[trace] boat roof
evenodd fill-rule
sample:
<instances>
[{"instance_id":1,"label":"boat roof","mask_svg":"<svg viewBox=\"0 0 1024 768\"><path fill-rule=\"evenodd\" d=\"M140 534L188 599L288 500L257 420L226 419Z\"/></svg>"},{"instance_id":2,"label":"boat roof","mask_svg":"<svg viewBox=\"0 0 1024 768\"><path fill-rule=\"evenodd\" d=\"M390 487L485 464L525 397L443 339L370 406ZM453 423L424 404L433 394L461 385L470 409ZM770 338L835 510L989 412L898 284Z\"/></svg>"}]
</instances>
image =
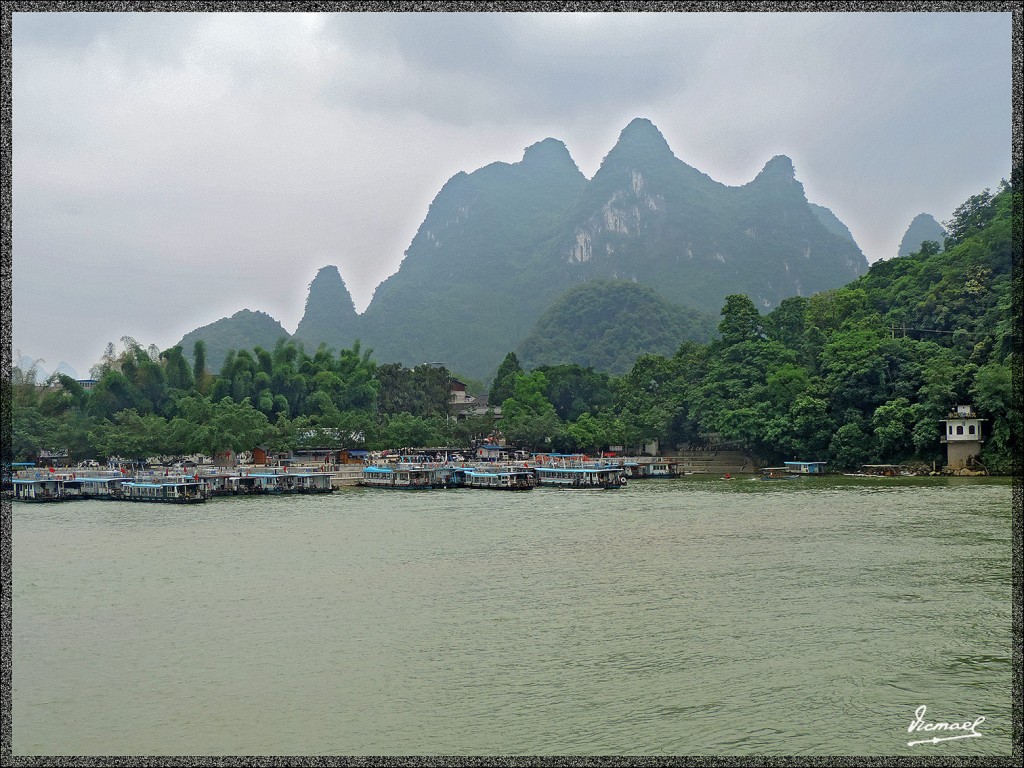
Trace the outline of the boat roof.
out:
<instances>
[{"instance_id":1,"label":"boat roof","mask_svg":"<svg viewBox=\"0 0 1024 768\"><path fill-rule=\"evenodd\" d=\"M518 470L510 469L512 470L486 471L479 471L471 469L464 470L466 474L478 477L491 477L513 475L517 475L532 474L532 470L525 470L527 469Z\"/></svg>"},{"instance_id":2,"label":"boat roof","mask_svg":"<svg viewBox=\"0 0 1024 768\"><path fill-rule=\"evenodd\" d=\"M159 483L126 482L125 485L136 487L145 487L158 488L170 486L195 485L200 485L200 483L193 481L192 482L186 481L171 481L173 482Z\"/></svg>"},{"instance_id":3,"label":"boat roof","mask_svg":"<svg viewBox=\"0 0 1024 768\"><path fill-rule=\"evenodd\" d=\"M247 477L276 478L288 478L305 477L328 476L332 474L325 472L321 473L303 472L288 472L286 473L249 473ZM244 476L235 476L238 477L246 477Z\"/></svg>"},{"instance_id":4,"label":"boat roof","mask_svg":"<svg viewBox=\"0 0 1024 768\"><path fill-rule=\"evenodd\" d=\"M617 472L619 468L612 466L590 467L566 467L555 466L551 467L537 467L537 471L564 472L578 472L582 473L605 472Z\"/></svg>"}]
</instances>

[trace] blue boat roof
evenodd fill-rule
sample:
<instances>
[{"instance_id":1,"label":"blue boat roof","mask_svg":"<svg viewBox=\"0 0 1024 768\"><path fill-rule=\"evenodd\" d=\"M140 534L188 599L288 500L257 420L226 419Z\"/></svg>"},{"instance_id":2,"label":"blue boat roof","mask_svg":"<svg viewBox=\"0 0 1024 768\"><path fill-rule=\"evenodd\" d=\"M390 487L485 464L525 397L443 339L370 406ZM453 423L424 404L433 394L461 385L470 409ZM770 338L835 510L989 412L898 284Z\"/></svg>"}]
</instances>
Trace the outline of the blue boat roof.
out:
<instances>
[{"instance_id":1,"label":"blue boat roof","mask_svg":"<svg viewBox=\"0 0 1024 768\"><path fill-rule=\"evenodd\" d=\"M379 473L391 473L394 471L390 468L372 467L368 467L363 470L364 472Z\"/></svg>"},{"instance_id":2,"label":"blue boat roof","mask_svg":"<svg viewBox=\"0 0 1024 768\"><path fill-rule=\"evenodd\" d=\"M785 461L784 464L787 465L795 465L799 466L812 465L822 465L827 464L827 462L821 461Z\"/></svg>"}]
</instances>

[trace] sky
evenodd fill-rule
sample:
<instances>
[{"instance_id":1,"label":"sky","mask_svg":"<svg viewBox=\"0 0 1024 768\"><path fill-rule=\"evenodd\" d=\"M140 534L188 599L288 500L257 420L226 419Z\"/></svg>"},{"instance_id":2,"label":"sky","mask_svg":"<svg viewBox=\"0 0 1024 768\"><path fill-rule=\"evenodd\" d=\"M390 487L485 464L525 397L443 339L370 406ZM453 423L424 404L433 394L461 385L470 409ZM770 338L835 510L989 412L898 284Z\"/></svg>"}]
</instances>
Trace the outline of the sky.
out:
<instances>
[{"instance_id":1,"label":"sky","mask_svg":"<svg viewBox=\"0 0 1024 768\"><path fill-rule=\"evenodd\" d=\"M395 272L436 194L451 176L497 162L519 162L526 147L551 136L564 142L583 174L591 178L629 120L645 116L659 128L678 159L733 187L749 182L774 154L789 155L810 202L828 207L847 225L869 261L893 257L912 218L923 211L944 222L963 201L1011 176L1011 13L672 13L13 13L12 42L12 353L32 357L48 373L65 361L83 379L111 340L120 351L123 335L165 350L188 332L245 308L267 312L292 333L301 318L309 284L321 267L336 264L361 312L382 280Z\"/></svg>"}]
</instances>

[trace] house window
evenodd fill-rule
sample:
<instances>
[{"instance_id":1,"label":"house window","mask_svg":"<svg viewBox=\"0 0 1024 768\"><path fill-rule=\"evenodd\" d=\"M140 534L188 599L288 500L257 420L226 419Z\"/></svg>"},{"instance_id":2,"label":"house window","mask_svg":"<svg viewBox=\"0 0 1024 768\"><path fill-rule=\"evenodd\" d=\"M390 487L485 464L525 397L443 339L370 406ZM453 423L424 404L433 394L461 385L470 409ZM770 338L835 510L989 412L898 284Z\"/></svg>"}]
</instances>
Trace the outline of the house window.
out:
<instances>
[{"instance_id":1,"label":"house window","mask_svg":"<svg viewBox=\"0 0 1024 768\"><path fill-rule=\"evenodd\" d=\"M969 425L968 430L969 434L975 434L976 430L975 429L975 425L971 424L973 425Z\"/></svg>"},{"instance_id":2,"label":"house window","mask_svg":"<svg viewBox=\"0 0 1024 768\"><path fill-rule=\"evenodd\" d=\"M954 430L953 425L949 424L951 425L948 425L948 434L952 435Z\"/></svg>"},{"instance_id":3,"label":"house window","mask_svg":"<svg viewBox=\"0 0 1024 768\"><path fill-rule=\"evenodd\" d=\"M964 430L962 425L958 425L956 428L956 434L958 435L962 435L964 434Z\"/></svg>"}]
</instances>

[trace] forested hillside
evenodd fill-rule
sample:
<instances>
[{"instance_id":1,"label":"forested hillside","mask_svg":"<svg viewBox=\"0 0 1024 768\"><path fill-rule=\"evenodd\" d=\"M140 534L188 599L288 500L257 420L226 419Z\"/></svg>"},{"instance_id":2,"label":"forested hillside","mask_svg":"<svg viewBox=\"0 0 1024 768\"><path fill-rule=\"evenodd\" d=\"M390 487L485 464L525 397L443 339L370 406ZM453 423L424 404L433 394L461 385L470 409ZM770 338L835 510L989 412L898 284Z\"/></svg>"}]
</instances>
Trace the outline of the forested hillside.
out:
<instances>
[{"instance_id":1,"label":"forested hillside","mask_svg":"<svg viewBox=\"0 0 1024 768\"><path fill-rule=\"evenodd\" d=\"M597 280L584 283L570 290L544 313L531 332L518 346L518 355L523 365L533 368L545 365L574 364L614 374L625 374L641 354L672 354L682 340L706 342L714 335L715 317L671 304L651 288L626 281Z\"/></svg>"}]
</instances>

